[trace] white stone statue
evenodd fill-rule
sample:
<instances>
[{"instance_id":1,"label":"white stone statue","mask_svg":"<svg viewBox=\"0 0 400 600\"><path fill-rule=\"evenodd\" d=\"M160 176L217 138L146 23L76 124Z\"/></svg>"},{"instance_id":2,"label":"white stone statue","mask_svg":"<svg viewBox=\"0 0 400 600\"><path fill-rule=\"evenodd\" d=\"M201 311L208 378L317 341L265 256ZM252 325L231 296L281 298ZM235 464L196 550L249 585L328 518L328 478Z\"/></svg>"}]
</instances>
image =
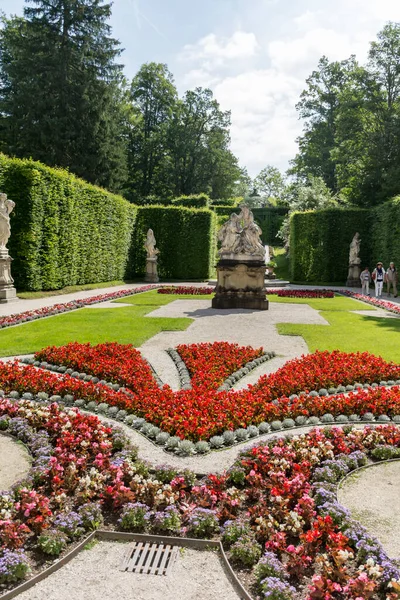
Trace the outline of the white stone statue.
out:
<instances>
[{"instance_id":1,"label":"white stone statue","mask_svg":"<svg viewBox=\"0 0 400 600\"><path fill-rule=\"evenodd\" d=\"M240 242L240 235L241 231L240 218L236 213L232 213L228 221L223 225L218 233L218 239L221 243L221 247L218 254L227 253L235 253Z\"/></svg>"},{"instance_id":2,"label":"white stone statue","mask_svg":"<svg viewBox=\"0 0 400 600\"><path fill-rule=\"evenodd\" d=\"M240 246L240 251L253 256L257 255L264 259L265 255L265 248L261 241L260 236L262 232L261 228L255 223L253 215L249 208L246 206L242 208L244 225L241 233Z\"/></svg>"},{"instance_id":3,"label":"white stone statue","mask_svg":"<svg viewBox=\"0 0 400 600\"><path fill-rule=\"evenodd\" d=\"M0 192L0 249L5 250L11 233L10 220L10 214L14 208L15 204L12 200L8 199L6 194Z\"/></svg>"},{"instance_id":4,"label":"white stone statue","mask_svg":"<svg viewBox=\"0 0 400 600\"><path fill-rule=\"evenodd\" d=\"M358 231L354 236L352 241L350 245L349 260L349 265L357 265L361 263L361 259L359 257L360 248L360 244L361 240Z\"/></svg>"},{"instance_id":5,"label":"white stone statue","mask_svg":"<svg viewBox=\"0 0 400 600\"><path fill-rule=\"evenodd\" d=\"M244 255L243 259L264 260L265 258L265 248L261 241L260 236L262 232L261 228L256 224L251 209L246 205L242 205L240 214L232 213L229 219L220 230L218 234L218 239L221 243L221 247L219 251L220 258L236 259L236 255Z\"/></svg>"},{"instance_id":6,"label":"white stone statue","mask_svg":"<svg viewBox=\"0 0 400 600\"><path fill-rule=\"evenodd\" d=\"M146 240L145 244L144 245L147 252L147 256L148 260L150 258L154 259L159 254L159 250L155 248L156 244L156 242L154 234L152 229L148 229Z\"/></svg>"}]
</instances>

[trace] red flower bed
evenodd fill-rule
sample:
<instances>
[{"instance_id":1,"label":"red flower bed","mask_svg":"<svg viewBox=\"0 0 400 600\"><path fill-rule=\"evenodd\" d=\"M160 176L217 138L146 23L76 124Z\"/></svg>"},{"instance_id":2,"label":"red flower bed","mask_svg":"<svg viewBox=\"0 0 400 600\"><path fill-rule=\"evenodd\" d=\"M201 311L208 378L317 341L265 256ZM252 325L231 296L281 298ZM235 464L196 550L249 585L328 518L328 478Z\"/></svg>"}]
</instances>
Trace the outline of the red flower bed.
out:
<instances>
[{"instance_id":1,"label":"red flower bed","mask_svg":"<svg viewBox=\"0 0 400 600\"><path fill-rule=\"evenodd\" d=\"M371 296L367 296L360 293L349 291L351 290L340 290L339 293L346 296L356 299L360 300L373 306L387 310L396 314L400 314L400 305L396 303Z\"/></svg>"},{"instance_id":2,"label":"red flower bed","mask_svg":"<svg viewBox=\"0 0 400 600\"><path fill-rule=\"evenodd\" d=\"M187 367L192 379L192 386L203 389L210 389L217 388L231 374L242 367L247 363L259 357L264 353L262 348L255 350L250 346L242 347L237 344L225 342L216 342L212 343L205 343L186 345L178 345L177 350Z\"/></svg>"},{"instance_id":3,"label":"red flower bed","mask_svg":"<svg viewBox=\"0 0 400 600\"><path fill-rule=\"evenodd\" d=\"M289 361L281 368L274 373L261 377L252 390L260 394L264 401L269 401L283 395L288 395L302 391L333 387L352 384L356 382L363 383L370 383L388 379L400 379L400 366L391 362L387 362L381 358L367 352L346 353L337 350L332 352L320 351Z\"/></svg>"},{"instance_id":4,"label":"red flower bed","mask_svg":"<svg viewBox=\"0 0 400 600\"><path fill-rule=\"evenodd\" d=\"M216 392L222 378L236 369L238 363L234 358L235 352L246 362L259 354L261 350L239 349L233 344L218 342L214 344L182 346L181 350L194 376L192 389L175 392L168 386L160 390L156 385L150 372L143 376L143 381L138 377L139 385L135 383L135 373L132 377L135 393L114 392L107 387L87 383L67 376L61 377L51 373L43 373L32 367L19 367L12 364L0 365L0 386L7 391L45 391L51 394L71 394L78 398L103 402L134 412L169 433L194 440L205 439L229 429L233 429L272 420L289 417L293 414L310 416L323 413L346 414L371 412L381 414L400 414L398 388L389 390L381 389L361 395L357 394L318 398L306 396L291 404L287 396L306 390L310 391L358 382L367 383L400 378L400 366L386 361L369 353L317 352L288 362L276 372L260 378L257 384L244 390ZM126 378L131 375L123 370L124 352L140 365L132 348L118 345L105 345L107 351L116 350L119 365L114 372L120 374L119 382L129 388ZM64 353L62 349L52 349L42 355L51 357L53 352ZM228 370L224 370L224 352L229 357ZM95 367L95 360L92 356L91 366L93 374L100 374ZM367 396L371 400L367 408ZM215 362L218 368L213 371ZM101 352L105 352L103 344ZM93 351L96 357L96 347Z\"/></svg>"},{"instance_id":5,"label":"red flower bed","mask_svg":"<svg viewBox=\"0 0 400 600\"><path fill-rule=\"evenodd\" d=\"M274 294L280 297L306 298L333 298L335 294L333 291L324 289L320 290L304 289L299 290L283 289L268 289L267 292L269 294Z\"/></svg>"},{"instance_id":6,"label":"red flower bed","mask_svg":"<svg viewBox=\"0 0 400 600\"><path fill-rule=\"evenodd\" d=\"M211 287L206 287L184 286L170 286L168 287L166 286L158 289L158 293L162 294L185 295L207 295L212 294L215 290Z\"/></svg>"},{"instance_id":7,"label":"red flower bed","mask_svg":"<svg viewBox=\"0 0 400 600\"><path fill-rule=\"evenodd\" d=\"M93 346L89 343L85 344L73 342L61 347L52 346L35 353L36 360L49 362L53 364L62 365L80 372L84 372L108 381L127 387L132 391L144 393L157 387L150 367L147 361L142 358L141 353L130 344L123 345L115 342L109 342Z\"/></svg>"}]
</instances>

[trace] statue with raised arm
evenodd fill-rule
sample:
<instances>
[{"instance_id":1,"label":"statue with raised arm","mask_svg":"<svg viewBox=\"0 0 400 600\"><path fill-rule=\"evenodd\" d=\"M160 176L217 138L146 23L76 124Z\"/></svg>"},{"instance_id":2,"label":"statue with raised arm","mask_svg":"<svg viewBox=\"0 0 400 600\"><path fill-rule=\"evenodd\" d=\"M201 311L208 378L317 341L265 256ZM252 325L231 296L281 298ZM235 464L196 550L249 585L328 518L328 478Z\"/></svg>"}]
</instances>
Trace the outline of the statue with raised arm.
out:
<instances>
[{"instance_id":1,"label":"statue with raised arm","mask_svg":"<svg viewBox=\"0 0 400 600\"><path fill-rule=\"evenodd\" d=\"M147 252L147 258L154 258L159 254L159 250L154 246L156 246L156 242L153 230L152 229L148 229L146 240L146 241L144 245Z\"/></svg>"},{"instance_id":2,"label":"statue with raised arm","mask_svg":"<svg viewBox=\"0 0 400 600\"><path fill-rule=\"evenodd\" d=\"M349 265L356 265L360 264L361 260L359 256L361 239L358 232L354 234L354 236L352 241L350 245L349 260Z\"/></svg>"},{"instance_id":3,"label":"statue with raised arm","mask_svg":"<svg viewBox=\"0 0 400 600\"><path fill-rule=\"evenodd\" d=\"M10 214L14 208L15 204L12 200L8 199L6 193L0 193L0 250L5 250L11 233L10 220Z\"/></svg>"}]
</instances>

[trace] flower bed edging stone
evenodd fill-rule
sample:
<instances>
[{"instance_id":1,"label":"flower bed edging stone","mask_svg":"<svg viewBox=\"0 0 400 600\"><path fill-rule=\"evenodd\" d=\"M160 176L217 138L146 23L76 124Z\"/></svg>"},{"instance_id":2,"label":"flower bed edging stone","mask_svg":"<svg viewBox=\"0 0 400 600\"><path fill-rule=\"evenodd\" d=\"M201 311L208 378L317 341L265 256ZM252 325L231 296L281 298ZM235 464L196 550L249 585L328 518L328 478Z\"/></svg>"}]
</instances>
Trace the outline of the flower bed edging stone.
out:
<instances>
[{"instance_id":1,"label":"flower bed edging stone","mask_svg":"<svg viewBox=\"0 0 400 600\"><path fill-rule=\"evenodd\" d=\"M214 436L207 441L193 442L173 436L134 414L129 414L105 403L87 402L68 395L64 397L56 396L49 397L47 393L41 392L35 396L27 391L20 398L46 404L55 402L61 406L73 407L96 415L101 414L114 421L121 422L136 431L156 446L163 449L167 454L174 454L186 457L205 454L211 451L221 451L247 442L252 439L256 441L260 435L293 431L300 428L318 426L368 424L380 424L391 423L400 424L400 415L395 415L391 418L386 415L375 415L368 413L362 415L354 414L349 416L343 415L334 416L329 413L319 416L288 418L281 420L275 420L269 423L263 422L257 425L250 425L245 429L224 432L222 436ZM16 392L11 392L6 395L4 391L0 389L0 397L8 397L13 400L18 400L21 396ZM358 384L363 389L378 387L378 385ZM385 381L380 383L379 387L392 387L392 384L387 385ZM345 386L339 386L336 393L344 393L340 390ZM315 393L315 397L327 395ZM295 400L296 395L290 397ZM300 392L300 396L306 392Z\"/></svg>"}]
</instances>

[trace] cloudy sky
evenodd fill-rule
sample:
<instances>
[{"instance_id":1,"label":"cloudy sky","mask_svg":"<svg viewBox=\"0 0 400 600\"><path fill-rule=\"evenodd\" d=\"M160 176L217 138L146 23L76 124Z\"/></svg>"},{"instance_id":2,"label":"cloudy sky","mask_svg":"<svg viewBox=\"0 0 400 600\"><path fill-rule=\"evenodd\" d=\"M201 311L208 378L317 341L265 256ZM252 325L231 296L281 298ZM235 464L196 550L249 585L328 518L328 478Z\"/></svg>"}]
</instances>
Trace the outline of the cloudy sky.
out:
<instances>
[{"instance_id":1,"label":"cloudy sky","mask_svg":"<svg viewBox=\"0 0 400 600\"><path fill-rule=\"evenodd\" d=\"M232 150L253 177L268 163L285 170L296 152L296 138L302 130L294 108L306 78L316 66L320 57L325 54L331 60L342 60L355 53L361 63L366 60L369 43L388 20L400 21L400 0L324 0L114 0L112 21L113 35L122 43L126 76L132 78L142 63L152 61L167 63L181 94L187 89L199 86L210 87L223 108L232 111ZM0 8L7 14L22 14L24 0L0 0Z\"/></svg>"}]
</instances>

